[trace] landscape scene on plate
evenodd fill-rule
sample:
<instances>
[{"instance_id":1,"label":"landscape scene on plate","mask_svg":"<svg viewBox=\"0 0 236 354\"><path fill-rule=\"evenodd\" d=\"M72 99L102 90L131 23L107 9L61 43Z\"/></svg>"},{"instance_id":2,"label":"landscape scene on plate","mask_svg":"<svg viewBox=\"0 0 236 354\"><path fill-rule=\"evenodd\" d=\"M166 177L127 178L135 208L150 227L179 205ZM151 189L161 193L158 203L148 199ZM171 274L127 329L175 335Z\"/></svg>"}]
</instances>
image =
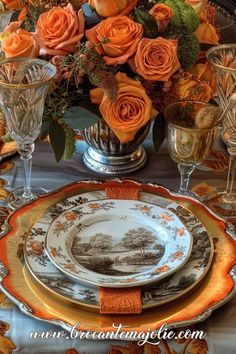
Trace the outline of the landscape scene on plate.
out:
<instances>
[{"instance_id":1,"label":"landscape scene on plate","mask_svg":"<svg viewBox=\"0 0 236 354\"><path fill-rule=\"evenodd\" d=\"M155 235L149 230L143 227L139 227L135 229L130 229L124 233L120 241L114 242L112 235L99 232L86 238L86 242L82 241L80 236L75 237L72 244L71 251L73 256L79 264L92 271L104 274L119 276L138 273L147 270L151 267L158 264L164 253L165 247L160 243Z\"/></svg>"}]
</instances>

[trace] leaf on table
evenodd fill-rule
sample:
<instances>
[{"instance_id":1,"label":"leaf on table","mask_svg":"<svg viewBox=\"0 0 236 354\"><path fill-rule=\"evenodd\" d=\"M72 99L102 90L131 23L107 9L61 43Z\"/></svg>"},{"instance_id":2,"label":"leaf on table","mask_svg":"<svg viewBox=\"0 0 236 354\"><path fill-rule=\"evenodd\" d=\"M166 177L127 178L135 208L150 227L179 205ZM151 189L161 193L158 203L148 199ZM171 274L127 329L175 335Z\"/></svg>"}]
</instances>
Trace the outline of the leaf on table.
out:
<instances>
[{"instance_id":1,"label":"leaf on table","mask_svg":"<svg viewBox=\"0 0 236 354\"><path fill-rule=\"evenodd\" d=\"M79 352L74 348L70 348L68 349L63 353L66 354L79 354Z\"/></svg>"},{"instance_id":2,"label":"leaf on table","mask_svg":"<svg viewBox=\"0 0 236 354\"><path fill-rule=\"evenodd\" d=\"M216 172L224 172L228 167L229 162L229 158L227 154L223 151L215 150L211 150L206 160L205 159L202 165Z\"/></svg>"},{"instance_id":3,"label":"leaf on table","mask_svg":"<svg viewBox=\"0 0 236 354\"><path fill-rule=\"evenodd\" d=\"M147 343L144 346L144 354L161 354L161 350L160 350L159 346L153 344Z\"/></svg>"},{"instance_id":4,"label":"leaf on table","mask_svg":"<svg viewBox=\"0 0 236 354\"><path fill-rule=\"evenodd\" d=\"M203 197L212 192L216 191L216 187L208 185L207 183L203 182L201 183L200 183L196 185L191 188L191 191L197 194L201 197Z\"/></svg>"},{"instance_id":5,"label":"leaf on table","mask_svg":"<svg viewBox=\"0 0 236 354\"><path fill-rule=\"evenodd\" d=\"M2 293L0 293L0 304L4 302L6 298L6 295Z\"/></svg>"},{"instance_id":6,"label":"leaf on table","mask_svg":"<svg viewBox=\"0 0 236 354\"><path fill-rule=\"evenodd\" d=\"M49 129L49 134L50 140L55 156L57 162L59 162L62 158L65 150L66 136L65 132L62 126L58 121L54 120L50 126Z\"/></svg>"},{"instance_id":7,"label":"leaf on table","mask_svg":"<svg viewBox=\"0 0 236 354\"><path fill-rule=\"evenodd\" d=\"M208 347L207 343L205 339L195 339L191 341L187 349L187 352L190 354L206 354L208 351Z\"/></svg>"},{"instance_id":8,"label":"leaf on table","mask_svg":"<svg viewBox=\"0 0 236 354\"><path fill-rule=\"evenodd\" d=\"M11 326L7 323L2 321L0 321L0 353L3 354L11 354L14 349L15 351L16 347L12 340L9 338L5 336L7 331L9 331L10 327Z\"/></svg>"},{"instance_id":9,"label":"leaf on table","mask_svg":"<svg viewBox=\"0 0 236 354\"><path fill-rule=\"evenodd\" d=\"M85 129L97 123L100 119L100 117L91 111L84 108L80 106L72 106L65 112L64 116L64 120L67 125L74 129Z\"/></svg>"},{"instance_id":10,"label":"leaf on table","mask_svg":"<svg viewBox=\"0 0 236 354\"><path fill-rule=\"evenodd\" d=\"M112 346L112 348L110 352L107 354L141 354L143 353L143 349L141 345L140 347L137 343L132 342L127 345L129 346Z\"/></svg>"}]
</instances>

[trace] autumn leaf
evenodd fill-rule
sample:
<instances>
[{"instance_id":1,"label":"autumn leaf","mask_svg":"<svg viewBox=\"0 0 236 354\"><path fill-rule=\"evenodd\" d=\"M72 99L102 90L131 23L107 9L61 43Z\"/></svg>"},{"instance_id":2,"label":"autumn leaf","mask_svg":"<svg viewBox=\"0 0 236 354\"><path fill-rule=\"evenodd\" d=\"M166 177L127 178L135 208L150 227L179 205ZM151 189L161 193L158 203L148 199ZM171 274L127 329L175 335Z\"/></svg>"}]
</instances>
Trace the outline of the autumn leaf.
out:
<instances>
[{"instance_id":1,"label":"autumn leaf","mask_svg":"<svg viewBox=\"0 0 236 354\"><path fill-rule=\"evenodd\" d=\"M131 342L128 346L112 346L112 350L107 354L142 354L143 352L143 348L136 343Z\"/></svg>"},{"instance_id":2,"label":"autumn leaf","mask_svg":"<svg viewBox=\"0 0 236 354\"><path fill-rule=\"evenodd\" d=\"M68 349L63 353L66 354L79 354L79 353L76 349L72 348Z\"/></svg>"},{"instance_id":3,"label":"autumn leaf","mask_svg":"<svg viewBox=\"0 0 236 354\"><path fill-rule=\"evenodd\" d=\"M208 351L208 347L207 343L205 339L195 339L191 341L188 347L188 353L191 354L206 354Z\"/></svg>"},{"instance_id":4,"label":"autumn leaf","mask_svg":"<svg viewBox=\"0 0 236 354\"><path fill-rule=\"evenodd\" d=\"M3 303L5 301L6 297L6 295L2 293L0 293L0 303Z\"/></svg>"},{"instance_id":5,"label":"autumn leaf","mask_svg":"<svg viewBox=\"0 0 236 354\"><path fill-rule=\"evenodd\" d=\"M10 329L10 325L5 322L1 321L0 324L0 353L3 354L11 354L13 350L17 349L15 345L10 338L6 337L5 336L6 332Z\"/></svg>"},{"instance_id":6,"label":"autumn leaf","mask_svg":"<svg viewBox=\"0 0 236 354\"><path fill-rule=\"evenodd\" d=\"M144 354L161 354L161 350L160 350L159 346L147 343L144 346Z\"/></svg>"}]
</instances>

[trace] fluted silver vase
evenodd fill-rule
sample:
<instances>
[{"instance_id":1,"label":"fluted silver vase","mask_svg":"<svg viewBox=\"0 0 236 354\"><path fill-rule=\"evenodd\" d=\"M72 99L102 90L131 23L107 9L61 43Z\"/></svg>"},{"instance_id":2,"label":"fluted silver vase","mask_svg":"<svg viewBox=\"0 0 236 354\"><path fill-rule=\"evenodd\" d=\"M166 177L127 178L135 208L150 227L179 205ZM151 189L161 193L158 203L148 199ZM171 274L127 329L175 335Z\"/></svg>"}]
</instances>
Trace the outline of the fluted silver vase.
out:
<instances>
[{"instance_id":1,"label":"fluted silver vase","mask_svg":"<svg viewBox=\"0 0 236 354\"><path fill-rule=\"evenodd\" d=\"M102 120L90 127L81 131L81 133L88 145L83 156L83 161L88 168L98 173L110 175L124 175L138 170L143 167L147 160L146 152L141 145L148 134L150 126L150 124L146 125L138 131L133 141L131 142L122 144L113 132L108 126L104 120Z\"/></svg>"}]
</instances>

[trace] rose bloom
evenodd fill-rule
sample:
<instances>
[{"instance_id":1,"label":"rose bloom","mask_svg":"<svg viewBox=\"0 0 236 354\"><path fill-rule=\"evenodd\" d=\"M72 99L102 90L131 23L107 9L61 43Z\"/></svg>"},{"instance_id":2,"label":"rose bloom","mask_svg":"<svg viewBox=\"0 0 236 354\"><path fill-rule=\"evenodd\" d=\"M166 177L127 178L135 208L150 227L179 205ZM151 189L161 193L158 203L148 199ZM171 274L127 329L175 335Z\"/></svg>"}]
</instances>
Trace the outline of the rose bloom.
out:
<instances>
[{"instance_id":1,"label":"rose bloom","mask_svg":"<svg viewBox=\"0 0 236 354\"><path fill-rule=\"evenodd\" d=\"M136 51L143 34L143 29L142 25L137 23L128 17L126 16L115 16L102 21L97 25L89 30L86 31L86 36L94 45L98 45L97 50L100 54L105 56L103 58L107 65L113 65L124 64L128 58L132 56ZM101 44L107 37L110 42Z\"/></svg>"},{"instance_id":2,"label":"rose bloom","mask_svg":"<svg viewBox=\"0 0 236 354\"><path fill-rule=\"evenodd\" d=\"M39 55L39 50L38 45L33 33L31 33L19 28L15 32L13 31L9 31L9 35L8 36L7 34L2 43L2 49L5 54L6 58L20 57L31 58L35 58ZM12 30L13 30L15 25L13 24L7 27ZM8 33L5 30L4 33Z\"/></svg>"},{"instance_id":3,"label":"rose bloom","mask_svg":"<svg viewBox=\"0 0 236 354\"><path fill-rule=\"evenodd\" d=\"M164 4L156 4L149 10L149 14L150 14L156 19L158 27L158 31L161 32L165 31L170 21L174 14L173 10L171 8Z\"/></svg>"},{"instance_id":4,"label":"rose bloom","mask_svg":"<svg viewBox=\"0 0 236 354\"><path fill-rule=\"evenodd\" d=\"M174 14L172 9L166 5L162 4L155 4L149 11L149 13L153 16L154 16L157 21L169 20L173 17L173 13Z\"/></svg>"},{"instance_id":5,"label":"rose bloom","mask_svg":"<svg viewBox=\"0 0 236 354\"><path fill-rule=\"evenodd\" d=\"M215 45L219 44L219 37L216 31L215 27L210 24L209 21L206 21L201 23L195 33L199 42L199 43L206 44L211 44Z\"/></svg>"},{"instance_id":6,"label":"rose bloom","mask_svg":"<svg viewBox=\"0 0 236 354\"><path fill-rule=\"evenodd\" d=\"M180 64L177 55L177 47L178 43L177 40L168 40L161 37L155 39L151 39L143 38L138 45L138 49L135 56L135 64L137 73L141 75L144 79L154 81L168 81L173 74L180 68Z\"/></svg>"},{"instance_id":7,"label":"rose bloom","mask_svg":"<svg viewBox=\"0 0 236 354\"><path fill-rule=\"evenodd\" d=\"M190 72L194 75L196 79L206 81L208 82L213 91L215 91L216 87L216 77L215 72L211 65L207 60L205 63L199 63L193 66L189 71Z\"/></svg>"},{"instance_id":8,"label":"rose bloom","mask_svg":"<svg viewBox=\"0 0 236 354\"><path fill-rule=\"evenodd\" d=\"M40 55L65 55L76 52L77 47L79 42L84 34L84 27L85 21L82 9L77 15L70 3L65 8L58 7L54 7L50 10L40 15L36 25L36 34L39 41L40 49Z\"/></svg>"},{"instance_id":9,"label":"rose bloom","mask_svg":"<svg viewBox=\"0 0 236 354\"><path fill-rule=\"evenodd\" d=\"M145 90L140 82L126 76L126 74L118 72L115 77L116 77L118 84L118 92L117 99L112 103L104 92L102 88L96 88L90 91L91 101L96 104L100 104L99 108L104 120L113 131L120 141L122 143L126 143L132 141L139 130L151 119L157 115L157 111L152 107L152 103L145 91Z\"/></svg>"},{"instance_id":10,"label":"rose bloom","mask_svg":"<svg viewBox=\"0 0 236 354\"><path fill-rule=\"evenodd\" d=\"M88 0L88 2L97 12L100 16L105 17L109 17L119 15L128 15L134 8L137 4L139 0Z\"/></svg>"},{"instance_id":11,"label":"rose bloom","mask_svg":"<svg viewBox=\"0 0 236 354\"><path fill-rule=\"evenodd\" d=\"M212 97L212 90L208 83L204 81L199 81L189 78L181 78L176 85L175 88L180 100L195 100L205 102L209 102L209 101Z\"/></svg>"},{"instance_id":12,"label":"rose bloom","mask_svg":"<svg viewBox=\"0 0 236 354\"><path fill-rule=\"evenodd\" d=\"M20 10L22 7L21 2L18 0L2 0L8 10Z\"/></svg>"},{"instance_id":13,"label":"rose bloom","mask_svg":"<svg viewBox=\"0 0 236 354\"><path fill-rule=\"evenodd\" d=\"M203 8L199 15L199 18L200 22L204 22L208 20L207 11L205 8Z\"/></svg>"},{"instance_id":14,"label":"rose bloom","mask_svg":"<svg viewBox=\"0 0 236 354\"><path fill-rule=\"evenodd\" d=\"M193 8L197 15L200 14L200 13L204 7L205 1L206 0L185 0L185 2L191 6Z\"/></svg>"}]
</instances>

